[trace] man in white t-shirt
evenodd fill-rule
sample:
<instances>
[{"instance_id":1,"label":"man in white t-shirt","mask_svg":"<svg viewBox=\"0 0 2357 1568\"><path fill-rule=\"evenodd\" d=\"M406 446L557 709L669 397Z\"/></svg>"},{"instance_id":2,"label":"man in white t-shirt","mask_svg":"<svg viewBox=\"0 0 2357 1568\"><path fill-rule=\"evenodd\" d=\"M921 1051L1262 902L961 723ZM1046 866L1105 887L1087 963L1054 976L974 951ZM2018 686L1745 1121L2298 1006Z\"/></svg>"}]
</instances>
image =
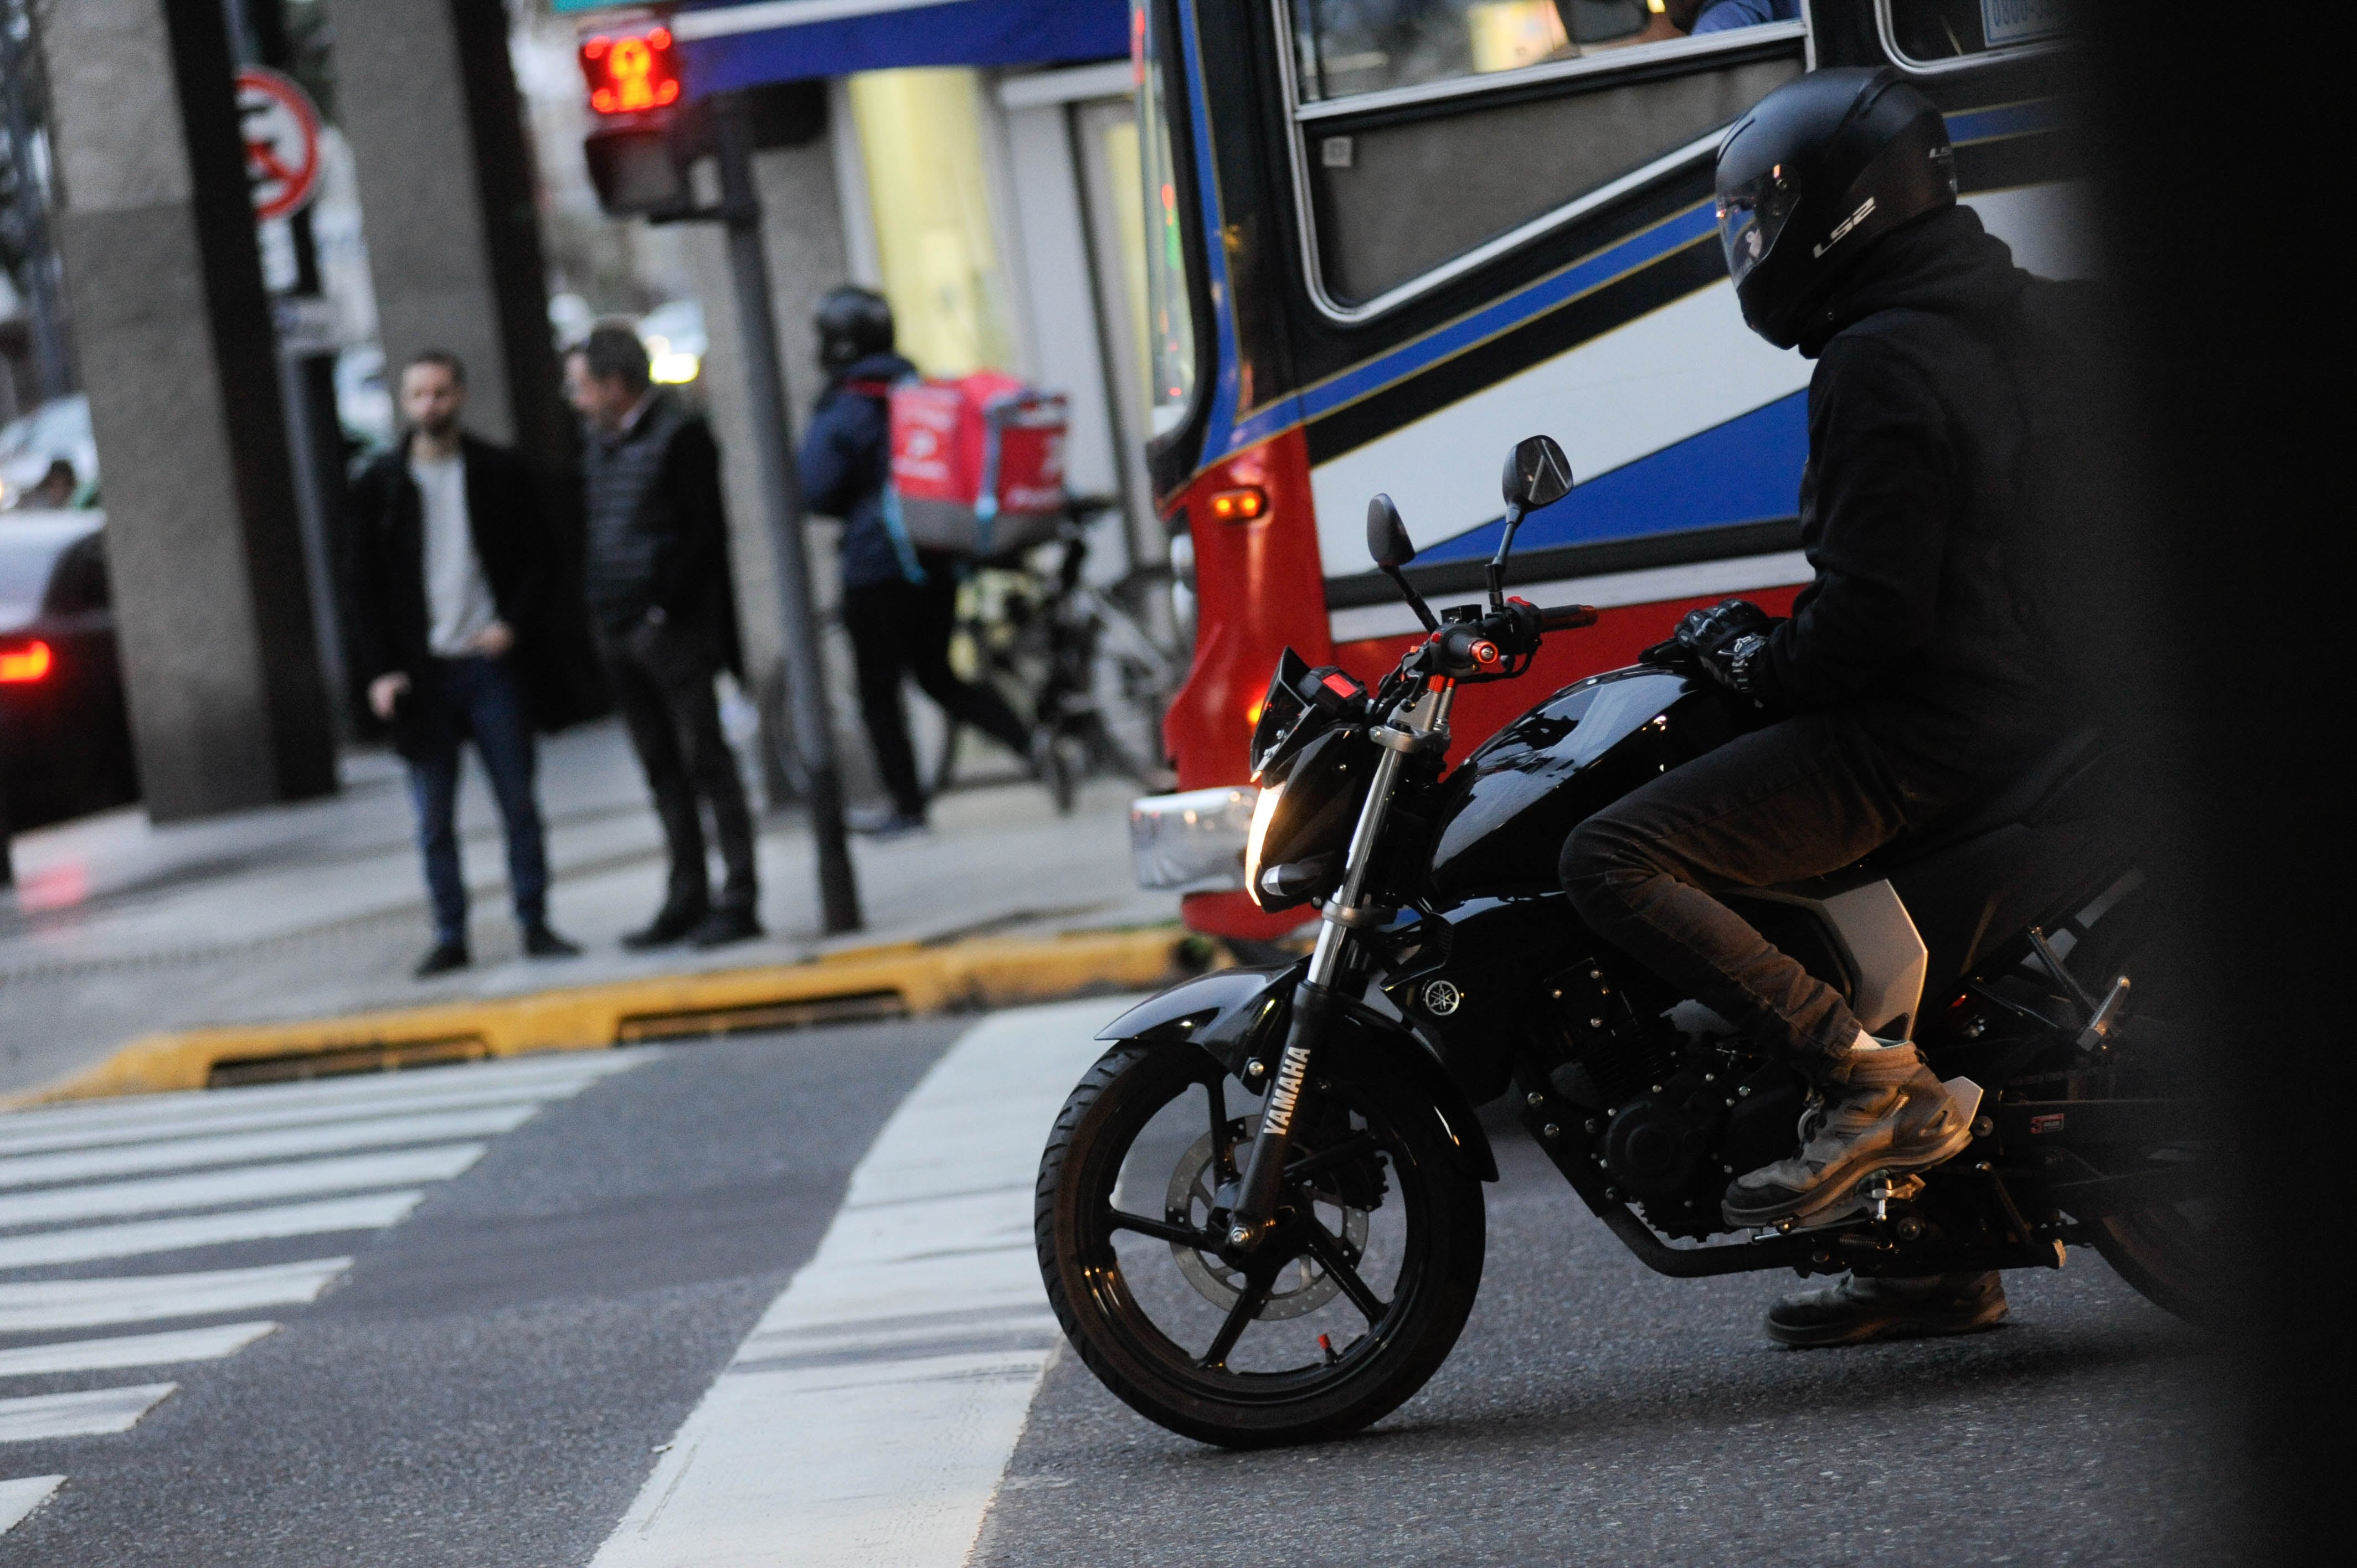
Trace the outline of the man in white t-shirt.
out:
<instances>
[{"instance_id":1,"label":"man in white t-shirt","mask_svg":"<svg viewBox=\"0 0 2357 1568\"><path fill-rule=\"evenodd\" d=\"M402 443L370 465L353 487L350 580L353 650L372 711L387 724L407 767L435 926L435 944L416 969L422 979L470 962L465 883L455 824L462 739L472 737L502 817L513 909L526 954L534 957L573 956L580 950L547 924L544 834L534 794L534 729L515 667L520 638L536 624L550 556L532 476L517 454L465 434L458 424L467 396L463 366L451 353L429 349L404 368L398 396L410 429Z\"/></svg>"}]
</instances>

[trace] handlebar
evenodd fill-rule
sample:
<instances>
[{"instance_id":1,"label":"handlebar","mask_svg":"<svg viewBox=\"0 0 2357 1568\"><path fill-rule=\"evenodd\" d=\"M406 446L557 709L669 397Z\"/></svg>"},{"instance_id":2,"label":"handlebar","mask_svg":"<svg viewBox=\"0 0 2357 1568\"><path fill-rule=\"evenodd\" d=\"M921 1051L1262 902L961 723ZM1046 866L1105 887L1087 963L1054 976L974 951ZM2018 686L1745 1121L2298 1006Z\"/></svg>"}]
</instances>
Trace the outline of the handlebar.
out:
<instances>
[{"instance_id":1,"label":"handlebar","mask_svg":"<svg viewBox=\"0 0 2357 1568\"><path fill-rule=\"evenodd\" d=\"M1581 628L1596 624L1599 615L1594 607L1584 605L1567 605L1539 608L1537 612L1538 628L1542 633Z\"/></svg>"},{"instance_id":2,"label":"handlebar","mask_svg":"<svg viewBox=\"0 0 2357 1568\"><path fill-rule=\"evenodd\" d=\"M1498 643L1487 633L1481 622L1448 627L1439 636L1440 651L1444 660L1452 665L1471 665L1484 667L1498 663L1501 657Z\"/></svg>"},{"instance_id":3,"label":"handlebar","mask_svg":"<svg viewBox=\"0 0 2357 1568\"><path fill-rule=\"evenodd\" d=\"M1432 637L1430 647L1433 671L1473 679L1500 672L1515 660L1534 653L1544 634L1593 626L1599 617L1593 607L1579 605L1542 607L1516 599L1476 619L1454 620Z\"/></svg>"}]
</instances>

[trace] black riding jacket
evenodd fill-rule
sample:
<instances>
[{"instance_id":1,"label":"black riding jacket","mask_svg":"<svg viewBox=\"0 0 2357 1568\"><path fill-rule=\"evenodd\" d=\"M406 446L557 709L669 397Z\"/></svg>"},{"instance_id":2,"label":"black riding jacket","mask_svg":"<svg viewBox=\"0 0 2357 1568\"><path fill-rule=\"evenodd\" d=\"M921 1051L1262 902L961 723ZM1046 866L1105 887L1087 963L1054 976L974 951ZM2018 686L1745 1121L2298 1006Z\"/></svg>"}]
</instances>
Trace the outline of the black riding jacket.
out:
<instances>
[{"instance_id":1,"label":"black riding jacket","mask_svg":"<svg viewBox=\"0 0 2357 1568\"><path fill-rule=\"evenodd\" d=\"M2018 378L2028 352L2018 303L2032 281L1968 208L1954 207L1885 236L1802 336L1801 351L1818 360L1808 394L1809 455L1798 501L1803 545L1816 575L1755 667L1755 690L1792 708L1852 710L1904 774L1908 764L1996 780L2062 730L2057 680L2007 581L1999 553L2024 428Z\"/></svg>"}]
</instances>

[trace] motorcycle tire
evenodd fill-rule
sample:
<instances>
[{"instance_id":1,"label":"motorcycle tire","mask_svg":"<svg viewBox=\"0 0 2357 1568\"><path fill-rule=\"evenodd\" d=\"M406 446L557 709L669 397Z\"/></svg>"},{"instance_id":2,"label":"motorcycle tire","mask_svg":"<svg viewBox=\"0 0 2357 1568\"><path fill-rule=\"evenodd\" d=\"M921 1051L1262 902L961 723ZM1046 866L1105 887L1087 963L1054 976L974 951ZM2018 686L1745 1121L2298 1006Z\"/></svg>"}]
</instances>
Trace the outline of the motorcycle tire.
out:
<instances>
[{"instance_id":1,"label":"motorcycle tire","mask_svg":"<svg viewBox=\"0 0 2357 1568\"><path fill-rule=\"evenodd\" d=\"M2131 990L2115 1033L2122 1061L2073 1085L2073 1097L2100 1098L2199 1094L2201 1084L2183 1081L2183 1072L2139 1063L2136 1048L2140 1034L2169 1026L2186 1003L2170 978L2184 972L2169 957L2163 908L2140 884L2093 920L2066 960L2066 967L2097 994L2119 973L2131 977ZM2215 1203L2191 1203L2103 1216L2093 1222L2093 1243L2100 1256L2138 1294L2184 1322L2212 1329L2225 1326L2222 1303L2225 1274L2219 1237L2206 1222L2215 1220Z\"/></svg>"},{"instance_id":2,"label":"motorcycle tire","mask_svg":"<svg viewBox=\"0 0 2357 1568\"><path fill-rule=\"evenodd\" d=\"M1286 1205L1294 1217L1279 1233L1303 1239L1271 1249L1257 1266L1296 1287L1288 1294L1243 1298L1268 1287L1173 1238L1173 1224L1189 1217L1178 1193L1189 1154L1199 1163L1196 1193L1208 1194L1220 1179L1232 1183L1238 1147L1248 1155L1252 1122L1223 1108L1245 1089L1207 1053L1189 1044L1115 1043L1073 1090L1057 1120L1042 1159L1036 1196L1036 1237L1046 1292L1070 1341L1089 1368L1121 1400L1164 1428L1207 1444L1249 1449L1338 1437L1369 1425L1425 1385L1451 1350L1473 1305L1484 1257L1485 1213L1480 1180L1403 1087L1342 1066L1317 1069L1324 1112L1297 1121ZM1171 1108L1208 1099L1211 1129L1174 1161L1157 1156L1195 1112ZM1154 1187L1171 1170L1158 1229L1134 1234ZM1220 1327L1200 1352L1172 1337L1178 1318L1192 1313L1199 1337L1215 1319ZM1354 1320L1364 1329L1337 1349L1330 1334L1311 1335L1321 1320L1345 1335ZM1361 1274L1391 1270L1389 1301ZM1369 1220L1387 1205L1383 1238L1370 1244ZM1135 1155L1140 1172L1125 1193L1124 1174ZM1222 1219L1181 1233L1209 1237ZM1300 1217L1319 1227L1323 1240L1308 1239ZM1325 1207L1341 1215L1337 1229L1324 1224ZM1173 1283L1183 1273L1200 1301Z\"/></svg>"}]
</instances>

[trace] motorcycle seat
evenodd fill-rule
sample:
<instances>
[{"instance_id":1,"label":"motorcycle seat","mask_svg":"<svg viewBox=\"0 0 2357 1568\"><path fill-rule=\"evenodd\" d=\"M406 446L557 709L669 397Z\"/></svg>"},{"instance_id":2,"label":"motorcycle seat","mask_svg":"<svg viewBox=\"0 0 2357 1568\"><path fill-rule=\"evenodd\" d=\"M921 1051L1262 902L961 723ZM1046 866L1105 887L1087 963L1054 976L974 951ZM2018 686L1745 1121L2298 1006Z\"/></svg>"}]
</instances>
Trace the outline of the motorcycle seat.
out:
<instances>
[{"instance_id":1,"label":"motorcycle seat","mask_svg":"<svg viewBox=\"0 0 2357 1568\"><path fill-rule=\"evenodd\" d=\"M2072 732L2040 756L2011 782L1977 803L1956 808L1918 832L1908 832L1868 857L1873 865L1887 873L1927 859L1949 848L2013 823L2036 822L2050 801L2064 796L2103 754L2097 731L2088 729Z\"/></svg>"}]
</instances>

